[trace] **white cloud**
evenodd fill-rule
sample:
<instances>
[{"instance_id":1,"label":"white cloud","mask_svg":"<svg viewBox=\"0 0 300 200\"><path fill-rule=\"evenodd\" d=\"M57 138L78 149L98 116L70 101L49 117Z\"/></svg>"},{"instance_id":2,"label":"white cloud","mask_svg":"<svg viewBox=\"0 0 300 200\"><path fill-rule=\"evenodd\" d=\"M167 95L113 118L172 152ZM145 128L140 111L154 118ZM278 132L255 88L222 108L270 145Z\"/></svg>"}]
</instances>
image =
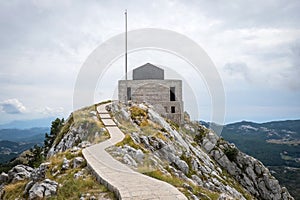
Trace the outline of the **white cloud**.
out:
<instances>
[{"instance_id":1,"label":"white cloud","mask_svg":"<svg viewBox=\"0 0 300 200\"><path fill-rule=\"evenodd\" d=\"M0 108L2 112L9 114L17 114L24 113L26 111L26 107L17 99L13 98L15 99L8 99L1 102L0 103Z\"/></svg>"},{"instance_id":2,"label":"white cloud","mask_svg":"<svg viewBox=\"0 0 300 200\"><path fill-rule=\"evenodd\" d=\"M47 106L46 107L41 109L37 109L37 112L47 116L53 116L62 115L62 114L64 110L62 107L55 108L51 108Z\"/></svg>"}]
</instances>

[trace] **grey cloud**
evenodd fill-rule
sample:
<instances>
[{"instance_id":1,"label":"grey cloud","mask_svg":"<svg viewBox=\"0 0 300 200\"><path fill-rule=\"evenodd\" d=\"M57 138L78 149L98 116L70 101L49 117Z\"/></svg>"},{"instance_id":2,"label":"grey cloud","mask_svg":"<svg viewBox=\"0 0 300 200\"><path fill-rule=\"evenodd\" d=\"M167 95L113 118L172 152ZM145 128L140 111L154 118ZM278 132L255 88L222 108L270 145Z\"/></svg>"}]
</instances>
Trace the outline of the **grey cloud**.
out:
<instances>
[{"instance_id":1,"label":"grey cloud","mask_svg":"<svg viewBox=\"0 0 300 200\"><path fill-rule=\"evenodd\" d=\"M0 109L1 111L6 113L9 114L19 114L25 112L26 109L24 105L17 99L8 99L2 102L0 102Z\"/></svg>"},{"instance_id":2,"label":"grey cloud","mask_svg":"<svg viewBox=\"0 0 300 200\"><path fill-rule=\"evenodd\" d=\"M196 0L198 1L194 1L194 9L199 9L199 12L203 14L214 18L222 21L223 28L228 28L269 27L300 27L299 21L300 17L300 2L297 0L286 1L282 0L274 0L260 1L246 0L228 1L216 0L212 1L200 0L202 1Z\"/></svg>"},{"instance_id":3,"label":"grey cloud","mask_svg":"<svg viewBox=\"0 0 300 200\"><path fill-rule=\"evenodd\" d=\"M287 77L288 81L288 85L291 89L296 90L300 90L300 78L299 80L300 74L300 40L299 40L290 45L290 66L287 71L283 71L282 73Z\"/></svg>"},{"instance_id":4,"label":"grey cloud","mask_svg":"<svg viewBox=\"0 0 300 200\"><path fill-rule=\"evenodd\" d=\"M228 74L232 76L236 76L237 75L242 77L246 80L250 81L249 72L249 68L246 63L242 62L229 62L231 63L226 63L224 66L224 71L228 73Z\"/></svg>"}]
</instances>

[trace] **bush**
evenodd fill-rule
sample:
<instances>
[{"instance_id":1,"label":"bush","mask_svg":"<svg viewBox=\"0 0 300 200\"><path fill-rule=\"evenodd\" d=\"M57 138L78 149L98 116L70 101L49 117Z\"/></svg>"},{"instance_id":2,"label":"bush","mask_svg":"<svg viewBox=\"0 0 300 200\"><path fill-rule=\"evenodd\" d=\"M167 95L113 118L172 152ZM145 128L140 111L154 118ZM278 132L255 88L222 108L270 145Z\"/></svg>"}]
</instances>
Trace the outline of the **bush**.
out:
<instances>
[{"instance_id":1,"label":"bush","mask_svg":"<svg viewBox=\"0 0 300 200\"><path fill-rule=\"evenodd\" d=\"M227 157L230 161L236 161L236 158L238 154L238 149L236 148L231 148L229 147L225 149L224 152Z\"/></svg>"},{"instance_id":2,"label":"bush","mask_svg":"<svg viewBox=\"0 0 300 200\"><path fill-rule=\"evenodd\" d=\"M207 135L208 131L208 130L204 128L199 126L199 129L198 127L197 133L194 138L194 141L199 144L202 143L203 140L206 135Z\"/></svg>"}]
</instances>

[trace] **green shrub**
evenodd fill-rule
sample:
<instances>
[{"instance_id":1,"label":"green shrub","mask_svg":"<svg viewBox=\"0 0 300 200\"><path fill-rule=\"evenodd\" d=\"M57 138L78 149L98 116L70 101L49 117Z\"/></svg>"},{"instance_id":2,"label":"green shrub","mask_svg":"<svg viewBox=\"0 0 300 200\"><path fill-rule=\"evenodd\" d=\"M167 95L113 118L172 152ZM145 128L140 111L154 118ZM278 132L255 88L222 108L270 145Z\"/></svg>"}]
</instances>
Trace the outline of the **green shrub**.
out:
<instances>
[{"instance_id":1,"label":"green shrub","mask_svg":"<svg viewBox=\"0 0 300 200\"><path fill-rule=\"evenodd\" d=\"M238 154L238 150L237 148L233 148L229 147L225 149L224 152L227 157L230 161L236 161L236 158Z\"/></svg>"},{"instance_id":2,"label":"green shrub","mask_svg":"<svg viewBox=\"0 0 300 200\"><path fill-rule=\"evenodd\" d=\"M194 141L199 144L202 143L203 140L206 135L207 135L208 131L208 130L200 126L199 127L196 134L194 138Z\"/></svg>"},{"instance_id":3,"label":"green shrub","mask_svg":"<svg viewBox=\"0 0 300 200\"><path fill-rule=\"evenodd\" d=\"M136 106L134 106L130 108L131 116L132 120L133 119L143 118L147 116L147 112L144 110Z\"/></svg>"}]
</instances>

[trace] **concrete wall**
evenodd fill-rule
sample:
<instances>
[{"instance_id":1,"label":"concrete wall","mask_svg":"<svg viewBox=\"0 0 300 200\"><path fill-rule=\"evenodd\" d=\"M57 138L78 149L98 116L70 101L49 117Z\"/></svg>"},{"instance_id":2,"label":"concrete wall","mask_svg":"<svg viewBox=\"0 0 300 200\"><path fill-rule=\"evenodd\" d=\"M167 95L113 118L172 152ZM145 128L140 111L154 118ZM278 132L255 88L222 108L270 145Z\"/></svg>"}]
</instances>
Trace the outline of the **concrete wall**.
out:
<instances>
[{"instance_id":1,"label":"concrete wall","mask_svg":"<svg viewBox=\"0 0 300 200\"><path fill-rule=\"evenodd\" d=\"M130 87L131 89L131 101L139 103L145 102L149 103L155 107L155 108L161 115L174 121L177 123L182 123L183 117L183 112L182 89L182 80L130 80L126 81L121 79L118 86L119 92L119 101L124 102L130 99L127 99L127 88ZM170 101L170 87L175 87L175 97L176 97L175 101ZM171 113L171 108L173 105L175 108L175 113Z\"/></svg>"}]
</instances>

